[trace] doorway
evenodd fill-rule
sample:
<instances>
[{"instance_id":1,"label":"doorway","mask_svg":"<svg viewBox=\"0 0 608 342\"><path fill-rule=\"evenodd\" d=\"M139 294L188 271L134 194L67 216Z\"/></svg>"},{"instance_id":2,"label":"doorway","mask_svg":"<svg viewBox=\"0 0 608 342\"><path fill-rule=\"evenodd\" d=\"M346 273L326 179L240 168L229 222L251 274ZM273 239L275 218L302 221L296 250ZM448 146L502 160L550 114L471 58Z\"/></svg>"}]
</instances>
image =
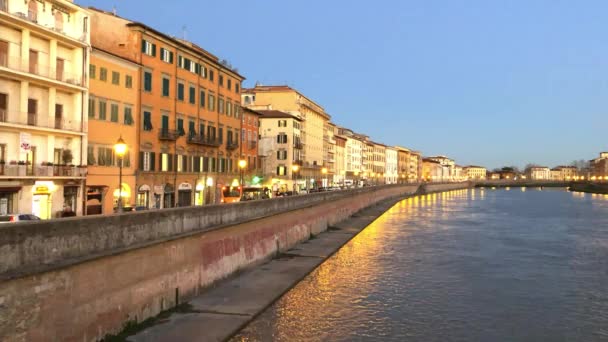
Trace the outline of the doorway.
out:
<instances>
[{"instance_id":1,"label":"doorway","mask_svg":"<svg viewBox=\"0 0 608 342\"><path fill-rule=\"evenodd\" d=\"M33 198L32 207L32 213L42 219L51 219L51 198L50 194L34 194Z\"/></svg>"}]
</instances>

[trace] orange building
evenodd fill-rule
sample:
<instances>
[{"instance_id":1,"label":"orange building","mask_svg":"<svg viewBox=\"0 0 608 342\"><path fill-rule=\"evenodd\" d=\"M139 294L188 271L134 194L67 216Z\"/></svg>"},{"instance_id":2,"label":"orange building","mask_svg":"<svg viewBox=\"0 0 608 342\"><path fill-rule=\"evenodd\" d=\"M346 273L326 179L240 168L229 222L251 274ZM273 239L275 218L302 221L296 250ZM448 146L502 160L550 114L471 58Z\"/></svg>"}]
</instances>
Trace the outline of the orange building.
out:
<instances>
[{"instance_id":1,"label":"orange building","mask_svg":"<svg viewBox=\"0 0 608 342\"><path fill-rule=\"evenodd\" d=\"M122 58L94 48L91 54L89 72L89 90L87 163L88 167L87 182L87 215L96 214L111 214L117 206L118 199L121 194L119 190L119 166L121 161L114 153L114 145L121 136L127 145L127 151L122 160L123 164L122 175L122 201L123 207L132 207L135 203L134 191L136 186L136 173L137 139L139 116L139 65Z\"/></svg>"},{"instance_id":2,"label":"orange building","mask_svg":"<svg viewBox=\"0 0 608 342\"><path fill-rule=\"evenodd\" d=\"M98 48L140 64L139 78L142 86L138 94L141 105L138 127L138 163L136 190L136 205L143 207L164 208L178 206L200 205L220 201L220 188L238 182L239 136L241 129L240 88L244 78L226 62L190 42L169 36L141 23L131 21L107 12L91 9L92 45Z\"/></svg>"},{"instance_id":3,"label":"orange building","mask_svg":"<svg viewBox=\"0 0 608 342\"><path fill-rule=\"evenodd\" d=\"M261 114L253 110L243 107L242 115L241 138L242 136L241 151L241 158L247 161L246 175L244 183L253 184L253 176L263 177L259 172L260 164L258 156L259 123Z\"/></svg>"}]
</instances>

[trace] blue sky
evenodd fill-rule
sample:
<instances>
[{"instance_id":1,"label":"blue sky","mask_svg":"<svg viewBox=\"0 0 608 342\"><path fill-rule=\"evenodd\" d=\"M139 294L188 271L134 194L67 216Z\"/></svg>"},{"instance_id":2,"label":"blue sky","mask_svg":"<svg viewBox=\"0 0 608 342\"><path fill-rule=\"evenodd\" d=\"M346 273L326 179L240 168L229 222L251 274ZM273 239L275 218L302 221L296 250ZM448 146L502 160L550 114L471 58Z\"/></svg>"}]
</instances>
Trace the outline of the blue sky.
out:
<instances>
[{"instance_id":1,"label":"blue sky","mask_svg":"<svg viewBox=\"0 0 608 342\"><path fill-rule=\"evenodd\" d=\"M180 36L185 26L186 37L213 53L230 61L246 77L245 86L252 86L257 82L264 84L289 84L323 106L336 123L369 135L375 140L392 145L401 145L420 150L426 155L444 154L454 158L460 164L480 164L492 168L505 165L522 166L530 162L551 166L568 163L576 159L590 159L608 148L608 33L605 16L608 11L608 1L525 0L519 1L455 0L379 0L374 2L357 0L309 0L305 1L261 0L208 1L200 0L160 1L128 1L76 0L77 4L111 10L114 5L120 16L143 22L165 33Z\"/></svg>"}]
</instances>

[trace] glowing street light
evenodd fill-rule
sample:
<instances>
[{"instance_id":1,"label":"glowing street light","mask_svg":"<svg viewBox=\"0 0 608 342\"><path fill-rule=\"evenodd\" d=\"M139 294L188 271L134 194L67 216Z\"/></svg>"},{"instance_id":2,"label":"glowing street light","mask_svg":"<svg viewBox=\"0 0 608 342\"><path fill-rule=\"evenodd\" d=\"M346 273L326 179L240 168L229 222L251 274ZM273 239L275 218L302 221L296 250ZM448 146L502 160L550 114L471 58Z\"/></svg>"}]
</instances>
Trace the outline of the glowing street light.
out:
<instances>
[{"instance_id":1,"label":"glowing street light","mask_svg":"<svg viewBox=\"0 0 608 342\"><path fill-rule=\"evenodd\" d=\"M123 165L124 157L127 151L127 146L125 142L121 135L118 140L114 146L114 150L116 155L119 159L119 196L117 202L117 210L119 213L123 212L123 207L122 198L123 194L122 183L122 169Z\"/></svg>"},{"instance_id":2,"label":"glowing street light","mask_svg":"<svg viewBox=\"0 0 608 342\"><path fill-rule=\"evenodd\" d=\"M300 166L296 164L295 164L291 166L292 173L294 180L293 188L294 194L297 192L298 170L299 172Z\"/></svg>"},{"instance_id":3,"label":"glowing street light","mask_svg":"<svg viewBox=\"0 0 608 342\"><path fill-rule=\"evenodd\" d=\"M241 194L242 196L243 188L243 172L247 165L247 161L243 159L242 159L238 161L238 166L240 170L240 182Z\"/></svg>"}]
</instances>

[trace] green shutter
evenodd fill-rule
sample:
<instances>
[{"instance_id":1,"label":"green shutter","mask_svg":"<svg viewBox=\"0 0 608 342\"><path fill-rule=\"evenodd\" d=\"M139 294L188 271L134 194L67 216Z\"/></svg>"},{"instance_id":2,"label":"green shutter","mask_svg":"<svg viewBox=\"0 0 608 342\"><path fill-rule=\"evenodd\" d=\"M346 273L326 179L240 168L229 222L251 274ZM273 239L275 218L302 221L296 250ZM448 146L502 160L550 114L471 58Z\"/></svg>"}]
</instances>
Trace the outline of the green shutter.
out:
<instances>
[{"instance_id":1,"label":"green shutter","mask_svg":"<svg viewBox=\"0 0 608 342\"><path fill-rule=\"evenodd\" d=\"M155 171L155 154L154 152L150 152L150 171Z\"/></svg>"},{"instance_id":2,"label":"green shutter","mask_svg":"<svg viewBox=\"0 0 608 342\"><path fill-rule=\"evenodd\" d=\"M146 41L142 39L141 44L141 52L144 53L145 53L146 47Z\"/></svg>"},{"instance_id":3,"label":"green shutter","mask_svg":"<svg viewBox=\"0 0 608 342\"><path fill-rule=\"evenodd\" d=\"M155 57L156 55L156 44L152 44L152 56Z\"/></svg>"},{"instance_id":4,"label":"green shutter","mask_svg":"<svg viewBox=\"0 0 608 342\"><path fill-rule=\"evenodd\" d=\"M174 56L173 52L169 52L170 56L169 54L169 60L172 65L174 57Z\"/></svg>"}]
</instances>

